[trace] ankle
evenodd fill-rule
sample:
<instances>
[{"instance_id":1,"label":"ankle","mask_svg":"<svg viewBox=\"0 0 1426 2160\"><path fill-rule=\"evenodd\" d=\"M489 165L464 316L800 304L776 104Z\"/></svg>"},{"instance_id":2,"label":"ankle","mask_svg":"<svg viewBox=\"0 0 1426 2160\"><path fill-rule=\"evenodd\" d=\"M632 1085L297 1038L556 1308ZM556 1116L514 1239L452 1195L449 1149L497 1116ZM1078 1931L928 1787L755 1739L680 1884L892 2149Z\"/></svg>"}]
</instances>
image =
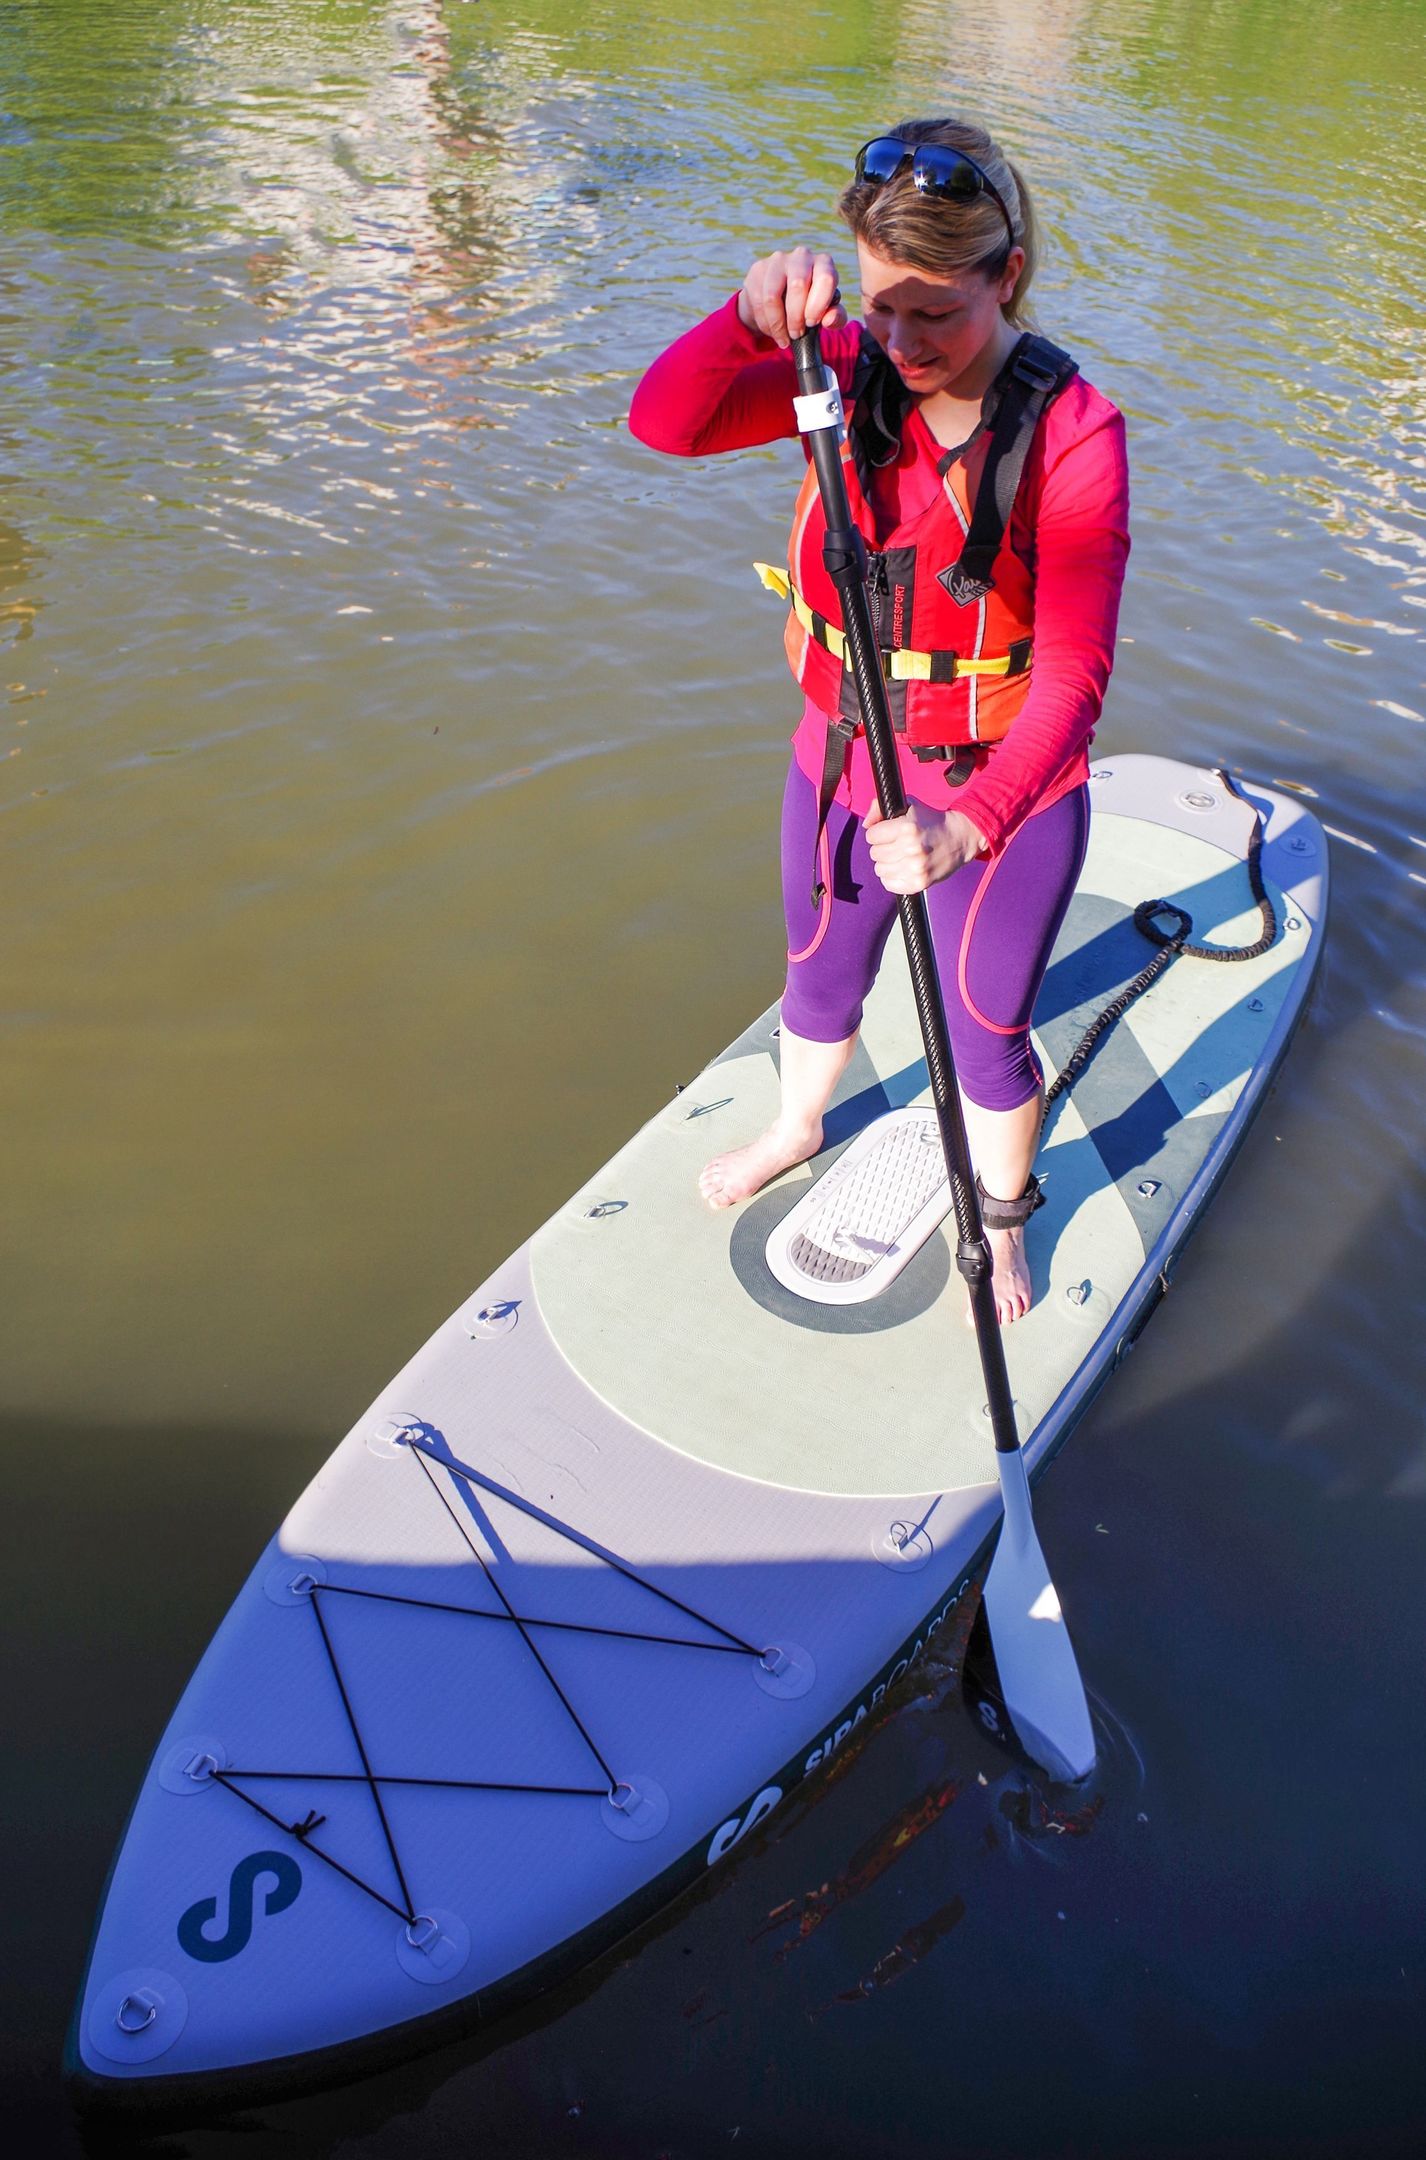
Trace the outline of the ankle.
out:
<instances>
[{"instance_id":1,"label":"ankle","mask_svg":"<svg viewBox=\"0 0 1426 2160\"><path fill-rule=\"evenodd\" d=\"M796 1113L782 1110L774 1121L771 1131L792 1144L819 1138L823 1122L821 1114Z\"/></svg>"}]
</instances>

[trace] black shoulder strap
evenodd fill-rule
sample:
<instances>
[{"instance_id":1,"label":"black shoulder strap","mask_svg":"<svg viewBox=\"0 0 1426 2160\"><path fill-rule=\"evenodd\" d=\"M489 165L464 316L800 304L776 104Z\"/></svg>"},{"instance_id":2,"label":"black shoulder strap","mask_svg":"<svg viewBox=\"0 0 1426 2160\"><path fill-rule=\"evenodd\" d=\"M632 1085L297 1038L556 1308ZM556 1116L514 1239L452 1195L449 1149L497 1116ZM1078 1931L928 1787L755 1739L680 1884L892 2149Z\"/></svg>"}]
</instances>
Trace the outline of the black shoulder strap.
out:
<instances>
[{"instance_id":1,"label":"black shoulder strap","mask_svg":"<svg viewBox=\"0 0 1426 2160\"><path fill-rule=\"evenodd\" d=\"M1026 332L1014 348L1001 377L1001 389L990 446L974 504L968 534L958 562L937 573L939 580L954 601L962 606L980 600L993 588L993 566L1000 550L1036 428L1048 404L1078 371L1076 361L1045 338Z\"/></svg>"}]
</instances>

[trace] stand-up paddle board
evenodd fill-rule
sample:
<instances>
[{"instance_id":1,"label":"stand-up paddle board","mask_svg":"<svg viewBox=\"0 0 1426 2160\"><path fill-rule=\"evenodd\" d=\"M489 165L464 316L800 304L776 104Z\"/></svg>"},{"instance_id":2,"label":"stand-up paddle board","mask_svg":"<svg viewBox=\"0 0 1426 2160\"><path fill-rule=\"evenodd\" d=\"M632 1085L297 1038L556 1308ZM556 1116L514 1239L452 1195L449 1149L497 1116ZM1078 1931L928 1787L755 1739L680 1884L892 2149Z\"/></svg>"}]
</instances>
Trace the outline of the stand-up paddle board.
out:
<instances>
[{"instance_id":1,"label":"stand-up paddle board","mask_svg":"<svg viewBox=\"0 0 1426 2160\"><path fill-rule=\"evenodd\" d=\"M180 1700L135 1803L106 1892L70 2042L72 2086L84 2104L180 2115L317 2085L480 2027L574 1971L730 1853L841 1746L945 1626L995 1539L1001 1504L976 1348L944 1228L947 1196L905 962L892 946L817 1157L738 1209L710 1213L695 1190L703 1160L763 1128L777 1108L778 1013L770 1010L670 1103L440 1328L337 1448L258 1561ZM1028 1465L1041 1471L1163 1295L1175 1258L1242 1138L1300 1015L1322 943L1328 870L1322 828L1296 799L1161 759L1123 756L1094 768L1089 854L1040 999L1035 1040L1049 1078L1153 955L1134 909L1160 898L1192 918L1191 943L1260 951L1229 966L1178 953L1106 1031L1049 1114L1039 1164L1047 1199L1026 1233L1036 1301L1004 1346ZM1264 916L1247 868L1259 814Z\"/></svg>"}]
</instances>

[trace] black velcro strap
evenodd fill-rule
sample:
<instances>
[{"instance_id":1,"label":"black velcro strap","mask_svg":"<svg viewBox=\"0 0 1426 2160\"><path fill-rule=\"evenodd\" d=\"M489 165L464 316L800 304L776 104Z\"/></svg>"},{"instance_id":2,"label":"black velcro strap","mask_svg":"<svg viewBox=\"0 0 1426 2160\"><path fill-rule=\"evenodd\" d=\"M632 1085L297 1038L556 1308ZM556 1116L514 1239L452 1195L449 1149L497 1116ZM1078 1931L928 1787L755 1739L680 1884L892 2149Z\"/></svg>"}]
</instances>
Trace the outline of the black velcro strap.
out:
<instances>
[{"instance_id":1,"label":"black velcro strap","mask_svg":"<svg viewBox=\"0 0 1426 2160\"><path fill-rule=\"evenodd\" d=\"M1039 1180L1032 1173L1021 1197L1011 1201L1001 1200L987 1194L978 1173L975 1186L981 1203L981 1219L986 1229L1005 1230L1023 1227L1033 1213L1044 1204L1045 1197Z\"/></svg>"},{"instance_id":2,"label":"black velcro strap","mask_svg":"<svg viewBox=\"0 0 1426 2160\"><path fill-rule=\"evenodd\" d=\"M1027 637L1013 641L1007 649L1007 655L1009 663L1006 673L1009 678L1028 672L1031 663L1033 651L1033 639Z\"/></svg>"}]
</instances>

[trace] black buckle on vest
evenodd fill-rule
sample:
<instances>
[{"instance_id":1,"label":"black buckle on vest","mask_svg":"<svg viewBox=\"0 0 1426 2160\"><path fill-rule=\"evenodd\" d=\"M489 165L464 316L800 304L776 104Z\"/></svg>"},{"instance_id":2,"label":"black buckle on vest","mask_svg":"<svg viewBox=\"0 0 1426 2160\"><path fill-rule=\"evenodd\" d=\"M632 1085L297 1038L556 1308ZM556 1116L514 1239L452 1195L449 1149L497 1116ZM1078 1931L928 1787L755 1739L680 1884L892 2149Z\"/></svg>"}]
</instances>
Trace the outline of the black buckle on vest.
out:
<instances>
[{"instance_id":1,"label":"black buckle on vest","mask_svg":"<svg viewBox=\"0 0 1426 2160\"><path fill-rule=\"evenodd\" d=\"M1011 374L1034 390L1047 392L1057 387L1062 379L1062 367L1039 360L1035 354L1034 342L1030 341L1012 359Z\"/></svg>"},{"instance_id":2,"label":"black buckle on vest","mask_svg":"<svg viewBox=\"0 0 1426 2160\"><path fill-rule=\"evenodd\" d=\"M977 768L975 745L912 746L912 753L921 763L942 762L945 767L945 778L948 789L963 786L972 776Z\"/></svg>"}]
</instances>

